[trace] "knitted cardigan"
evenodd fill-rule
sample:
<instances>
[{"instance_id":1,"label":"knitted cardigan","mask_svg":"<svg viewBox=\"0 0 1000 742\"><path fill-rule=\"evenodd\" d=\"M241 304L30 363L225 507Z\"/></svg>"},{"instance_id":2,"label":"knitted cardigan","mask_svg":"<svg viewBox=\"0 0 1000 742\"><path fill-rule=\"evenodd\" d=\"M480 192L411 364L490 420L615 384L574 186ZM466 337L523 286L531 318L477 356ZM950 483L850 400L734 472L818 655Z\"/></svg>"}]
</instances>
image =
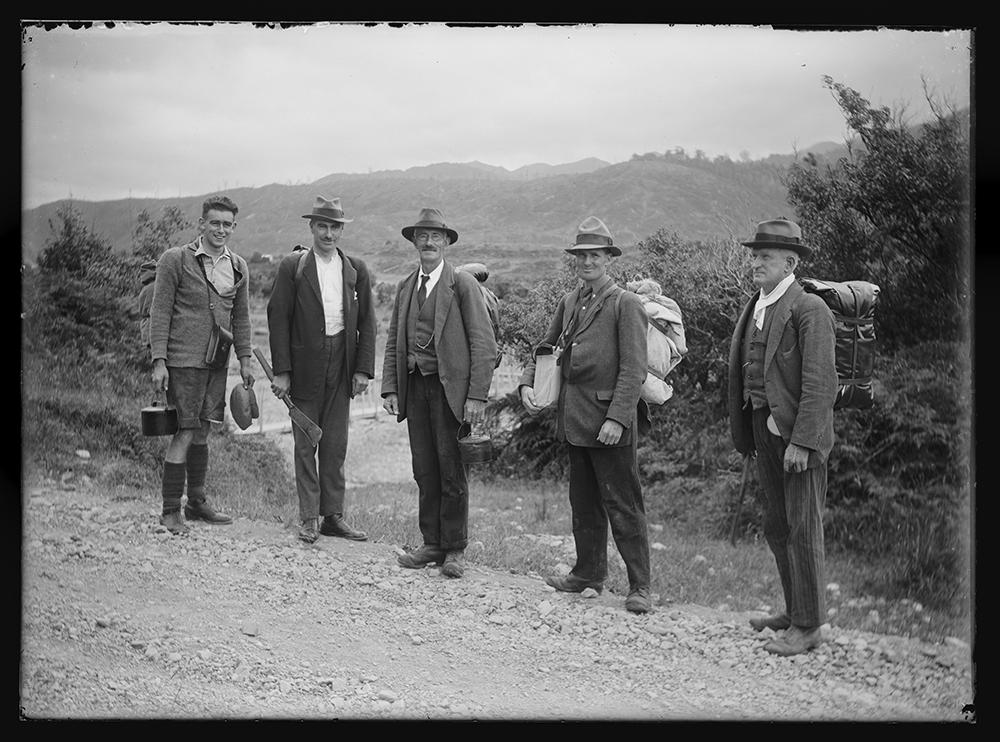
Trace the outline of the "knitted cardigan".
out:
<instances>
[{"instance_id":1,"label":"knitted cardigan","mask_svg":"<svg viewBox=\"0 0 1000 742\"><path fill-rule=\"evenodd\" d=\"M210 368L205 359L212 328L212 317L221 326L231 331L234 337L234 346L237 358L249 357L251 352L251 329L249 311L249 273L246 262L240 257L230 252L235 264L235 289L222 296L208 283L195 255L198 243L190 243L180 247L171 248L164 252L158 264L150 316L150 339L152 360L165 359L167 367Z\"/></svg>"}]
</instances>

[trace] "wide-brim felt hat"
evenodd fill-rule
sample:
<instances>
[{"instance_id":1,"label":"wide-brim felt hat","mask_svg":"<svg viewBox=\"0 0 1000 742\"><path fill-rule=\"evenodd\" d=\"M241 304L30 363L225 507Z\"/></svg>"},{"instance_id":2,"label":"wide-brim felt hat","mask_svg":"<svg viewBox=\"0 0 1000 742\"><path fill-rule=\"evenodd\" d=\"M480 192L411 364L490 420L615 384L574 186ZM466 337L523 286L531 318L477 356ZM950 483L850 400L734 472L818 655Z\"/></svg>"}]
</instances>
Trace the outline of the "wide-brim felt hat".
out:
<instances>
[{"instance_id":1,"label":"wide-brim felt hat","mask_svg":"<svg viewBox=\"0 0 1000 742\"><path fill-rule=\"evenodd\" d=\"M448 236L450 240L450 244L455 244L458 240L458 233L446 225L440 210L433 208L424 208L421 211L417 221L412 226L404 227L401 231L402 235L409 241L412 241L414 230L418 228L433 229L445 232Z\"/></svg>"},{"instance_id":2,"label":"wide-brim felt hat","mask_svg":"<svg viewBox=\"0 0 1000 742\"><path fill-rule=\"evenodd\" d=\"M259 418L259 409L253 388L244 388L242 384L237 384L230 393L230 412L234 420L241 430L246 430L251 424L253 419Z\"/></svg>"},{"instance_id":3,"label":"wide-brim felt hat","mask_svg":"<svg viewBox=\"0 0 1000 742\"><path fill-rule=\"evenodd\" d=\"M353 219L347 219L341 206L339 198L327 199L321 196L317 196L311 213L302 215L302 218L322 220L341 223L348 223L353 221Z\"/></svg>"},{"instance_id":4,"label":"wide-brim felt hat","mask_svg":"<svg viewBox=\"0 0 1000 742\"><path fill-rule=\"evenodd\" d=\"M797 253L801 258L808 258L812 253L814 248L801 242L801 231L798 225L788 220L770 220L759 223L754 238L741 244L749 248L778 248L791 250Z\"/></svg>"},{"instance_id":5,"label":"wide-brim felt hat","mask_svg":"<svg viewBox=\"0 0 1000 742\"><path fill-rule=\"evenodd\" d=\"M608 249L613 256L621 256L622 250L614 244L611 234L603 221L596 217L590 216L579 225L575 242L572 246L565 248L566 252L572 253L579 250Z\"/></svg>"}]
</instances>

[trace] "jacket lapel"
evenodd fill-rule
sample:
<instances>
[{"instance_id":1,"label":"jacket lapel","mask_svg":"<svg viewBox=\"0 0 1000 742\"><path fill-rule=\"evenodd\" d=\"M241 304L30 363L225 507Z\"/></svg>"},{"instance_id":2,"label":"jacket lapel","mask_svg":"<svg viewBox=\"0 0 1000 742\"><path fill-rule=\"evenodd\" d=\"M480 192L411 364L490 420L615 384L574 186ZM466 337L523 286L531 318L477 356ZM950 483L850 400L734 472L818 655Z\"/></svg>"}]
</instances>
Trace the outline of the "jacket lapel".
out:
<instances>
[{"instance_id":1,"label":"jacket lapel","mask_svg":"<svg viewBox=\"0 0 1000 742\"><path fill-rule=\"evenodd\" d=\"M455 273L449 262L445 261L443 267L442 273L436 287L437 293L435 308L435 345L439 348L447 315L452 303L454 293Z\"/></svg>"},{"instance_id":2,"label":"jacket lapel","mask_svg":"<svg viewBox=\"0 0 1000 742\"><path fill-rule=\"evenodd\" d=\"M407 276L399 293L399 305L396 309L396 354L401 356L404 361L402 368L405 375L406 369L406 344L408 339L406 334L407 322L409 318L410 304L413 300L413 289L417 282L417 274L421 272L419 268Z\"/></svg>"},{"instance_id":3,"label":"jacket lapel","mask_svg":"<svg viewBox=\"0 0 1000 742\"><path fill-rule=\"evenodd\" d=\"M345 326L350 316L350 310L354 297L357 278L357 272L349 259L348 259L338 247L338 253L341 259L343 280L343 304L344 318Z\"/></svg>"},{"instance_id":4,"label":"jacket lapel","mask_svg":"<svg viewBox=\"0 0 1000 742\"><path fill-rule=\"evenodd\" d=\"M593 320L597 312L609 295L616 287L615 281L608 281L596 296L580 319L575 334L582 332Z\"/></svg>"},{"instance_id":5,"label":"jacket lapel","mask_svg":"<svg viewBox=\"0 0 1000 742\"><path fill-rule=\"evenodd\" d=\"M782 334L791 314L791 308L798 295L802 290L798 283L794 281L775 305L768 307L766 311L774 311L766 342L764 368L765 375L778 348Z\"/></svg>"},{"instance_id":6,"label":"jacket lapel","mask_svg":"<svg viewBox=\"0 0 1000 742\"><path fill-rule=\"evenodd\" d=\"M563 320L562 333L565 334L569 328L571 322L580 296L581 288L577 286L568 296L563 312Z\"/></svg>"},{"instance_id":7,"label":"jacket lapel","mask_svg":"<svg viewBox=\"0 0 1000 742\"><path fill-rule=\"evenodd\" d=\"M310 287L322 307L322 295L318 280L318 271L316 265L316 259L315 254L311 248L305 258L306 262L303 271L303 281Z\"/></svg>"}]
</instances>

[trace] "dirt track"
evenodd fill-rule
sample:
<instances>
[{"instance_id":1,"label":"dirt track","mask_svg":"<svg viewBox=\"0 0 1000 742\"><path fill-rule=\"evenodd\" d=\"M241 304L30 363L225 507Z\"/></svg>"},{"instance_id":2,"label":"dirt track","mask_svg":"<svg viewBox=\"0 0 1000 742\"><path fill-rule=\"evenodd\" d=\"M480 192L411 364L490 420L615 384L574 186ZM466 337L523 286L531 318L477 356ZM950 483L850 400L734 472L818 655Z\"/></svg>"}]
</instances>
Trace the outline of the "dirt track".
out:
<instances>
[{"instance_id":1,"label":"dirt track","mask_svg":"<svg viewBox=\"0 0 1000 742\"><path fill-rule=\"evenodd\" d=\"M128 718L593 719L969 720L962 707L973 701L970 649L831 629L822 648L795 659L774 658L761 650L765 637L749 630L746 614L727 614L695 606L673 606L642 617L623 612L621 596L584 597L555 593L538 579L501 573L472 564L464 580L448 580L433 569L409 572L396 566L394 544L323 539L307 547L281 524L240 519L226 528L193 523L191 536L180 538L156 532L158 505L152 498L111 501L85 482L33 483L24 494L23 605L20 708L23 718ZM373 422L352 427L352 456L379 449L379 460L348 464L353 480L410 475L402 426ZM390 466L384 451L396 451Z\"/></svg>"}]
</instances>

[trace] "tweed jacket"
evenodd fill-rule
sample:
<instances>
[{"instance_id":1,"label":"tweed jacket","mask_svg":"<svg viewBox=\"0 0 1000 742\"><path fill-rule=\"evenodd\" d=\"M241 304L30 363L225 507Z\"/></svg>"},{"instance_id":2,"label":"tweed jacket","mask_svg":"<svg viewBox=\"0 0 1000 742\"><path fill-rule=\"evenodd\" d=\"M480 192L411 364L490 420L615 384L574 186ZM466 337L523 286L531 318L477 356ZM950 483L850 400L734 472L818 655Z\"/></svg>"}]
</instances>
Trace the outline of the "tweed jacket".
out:
<instances>
[{"instance_id":1,"label":"tweed jacket","mask_svg":"<svg viewBox=\"0 0 1000 742\"><path fill-rule=\"evenodd\" d=\"M458 271L445 259L441 276L434 290L436 294L434 336L434 346L438 363L438 374L450 408L458 421L463 422L466 399L487 401L496 355L496 344L486 307L477 281L471 274ZM386 343L382 378L381 397L397 393L399 400L398 422L406 419L407 361L407 315L420 272L418 268L398 284Z\"/></svg>"},{"instance_id":2,"label":"tweed jacket","mask_svg":"<svg viewBox=\"0 0 1000 742\"><path fill-rule=\"evenodd\" d=\"M325 360L323 353L326 346L325 319L314 251L310 249L305 255L295 252L285 256L279 265L267 307L272 368L275 374L291 372L290 396L300 399L313 399L324 382ZM357 373L363 373L374 379L376 319L373 307L370 276L364 261L348 257L338 248L343 268L343 313L345 329L346 365L349 381ZM299 259L305 261L299 287L295 287L295 275Z\"/></svg>"},{"instance_id":3,"label":"tweed jacket","mask_svg":"<svg viewBox=\"0 0 1000 742\"><path fill-rule=\"evenodd\" d=\"M598 294L579 319L570 349L563 356L561 385L557 411L557 437L573 445L583 447L604 447L596 439L606 419L620 423L625 428L617 446L632 445L642 423L647 423L645 404L640 405L641 387L647 372L647 355L646 340L647 316L639 296L618 287L610 279L598 289ZM583 286L562 297L543 342L555 345L569 324ZM535 366L533 358L523 372L518 386L533 386Z\"/></svg>"},{"instance_id":4,"label":"tweed jacket","mask_svg":"<svg viewBox=\"0 0 1000 742\"><path fill-rule=\"evenodd\" d=\"M820 297L805 291L796 281L788 289L779 301L766 310L774 313L765 345L764 383L771 414L784 441L809 449L808 467L812 468L826 463L834 441L833 408L838 389L835 359L835 331L832 313ZM757 297L755 293L743 310L733 335L729 361L729 407L731 434L736 450L745 454L754 449L751 421L752 415L744 408L743 393L742 345Z\"/></svg>"},{"instance_id":5,"label":"tweed jacket","mask_svg":"<svg viewBox=\"0 0 1000 742\"><path fill-rule=\"evenodd\" d=\"M168 367L209 368L205 358L214 321L233 333L235 353L238 358L249 357L251 353L251 326L249 312L249 272L245 260L230 251L235 267L233 292L222 296L207 282L196 255L198 242L166 250L158 260L150 314L149 334L152 360L164 359Z\"/></svg>"}]
</instances>

